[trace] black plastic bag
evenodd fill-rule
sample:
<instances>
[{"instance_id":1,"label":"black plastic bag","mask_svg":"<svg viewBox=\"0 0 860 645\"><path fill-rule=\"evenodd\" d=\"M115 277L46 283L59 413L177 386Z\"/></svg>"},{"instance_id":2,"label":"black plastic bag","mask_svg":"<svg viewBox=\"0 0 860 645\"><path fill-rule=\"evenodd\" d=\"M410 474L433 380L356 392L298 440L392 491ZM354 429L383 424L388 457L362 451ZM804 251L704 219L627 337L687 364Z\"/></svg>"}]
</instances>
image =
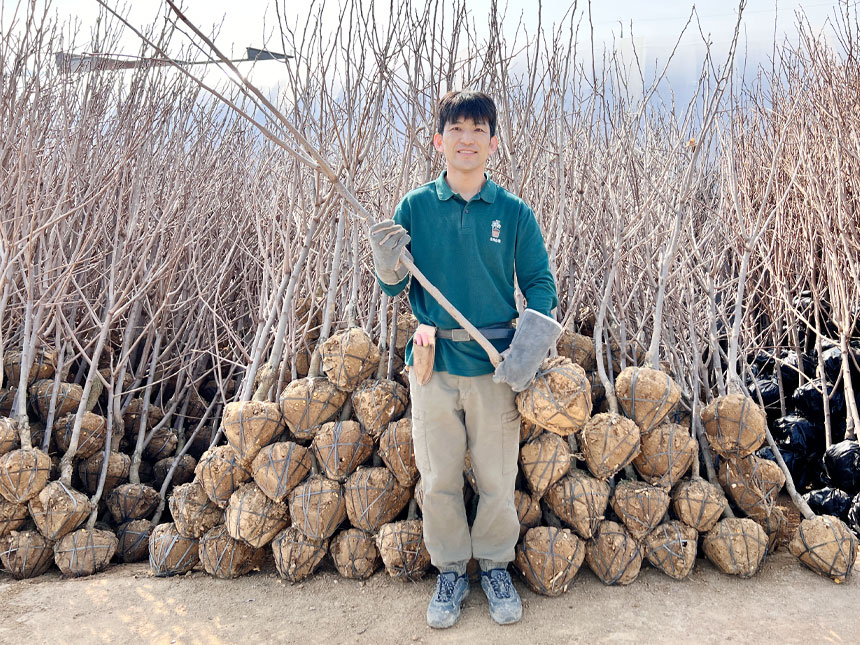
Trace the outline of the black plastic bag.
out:
<instances>
[{"instance_id":1,"label":"black plastic bag","mask_svg":"<svg viewBox=\"0 0 860 645\"><path fill-rule=\"evenodd\" d=\"M847 525L858 535L860 535L860 493L852 498L851 506L848 513Z\"/></svg>"},{"instance_id":2,"label":"black plastic bag","mask_svg":"<svg viewBox=\"0 0 860 645\"><path fill-rule=\"evenodd\" d=\"M823 425L818 425L801 415L794 413L776 419L771 425L771 431L775 440L781 447L806 456L810 460L817 460L823 455L825 448L825 435Z\"/></svg>"},{"instance_id":3,"label":"black plastic bag","mask_svg":"<svg viewBox=\"0 0 860 645\"><path fill-rule=\"evenodd\" d=\"M843 354L841 350L837 345L824 351L821 355L825 376L829 382L836 382L841 371Z\"/></svg>"},{"instance_id":4,"label":"black plastic bag","mask_svg":"<svg viewBox=\"0 0 860 645\"><path fill-rule=\"evenodd\" d=\"M800 490L804 488L808 479L808 470L809 460L803 455L778 445L781 454L792 477L796 489ZM778 463L778 462L770 446L766 446L755 452L758 457Z\"/></svg>"},{"instance_id":5,"label":"black plastic bag","mask_svg":"<svg viewBox=\"0 0 860 645\"><path fill-rule=\"evenodd\" d=\"M793 393L798 386L800 381L799 370L800 363L796 352L792 350L787 352L783 357L779 368L783 382L783 386L787 396ZM807 355L803 355L803 371L805 375L812 376L815 374L816 362L813 356Z\"/></svg>"},{"instance_id":6,"label":"black plastic bag","mask_svg":"<svg viewBox=\"0 0 860 645\"><path fill-rule=\"evenodd\" d=\"M825 384L819 377L802 385L795 390L792 398L797 410L811 420L824 422L824 408L823 395ZM826 383L827 392L830 399L830 413L832 417L840 417L845 415L845 398L841 389L836 391L832 383Z\"/></svg>"},{"instance_id":7,"label":"black plastic bag","mask_svg":"<svg viewBox=\"0 0 860 645\"><path fill-rule=\"evenodd\" d=\"M823 460L824 469L827 476L832 485L852 495L856 495L860 490L860 446L855 440L846 440L831 446L825 453Z\"/></svg>"},{"instance_id":8,"label":"black plastic bag","mask_svg":"<svg viewBox=\"0 0 860 645\"><path fill-rule=\"evenodd\" d=\"M815 490L803 495L803 499L808 503L812 511L817 515L831 515L847 521L850 508L852 504L852 497L844 491L837 488L828 487L823 489Z\"/></svg>"}]
</instances>

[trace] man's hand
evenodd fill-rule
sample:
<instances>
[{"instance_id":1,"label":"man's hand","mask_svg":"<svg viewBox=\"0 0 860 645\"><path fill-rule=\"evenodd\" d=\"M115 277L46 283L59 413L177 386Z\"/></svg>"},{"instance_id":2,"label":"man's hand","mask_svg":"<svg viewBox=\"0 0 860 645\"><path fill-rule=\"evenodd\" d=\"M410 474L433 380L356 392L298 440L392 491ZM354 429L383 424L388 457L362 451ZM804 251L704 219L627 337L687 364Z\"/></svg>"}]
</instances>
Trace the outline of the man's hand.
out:
<instances>
[{"instance_id":1,"label":"man's hand","mask_svg":"<svg viewBox=\"0 0 860 645\"><path fill-rule=\"evenodd\" d=\"M553 319L531 309L526 309L520 317L511 345L503 354L504 359L496 368L493 379L496 383L507 382L515 392L520 392L528 387L549 350L556 342L562 331L561 325Z\"/></svg>"},{"instance_id":2,"label":"man's hand","mask_svg":"<svg viewBox=\"0 0 860 645\"><path fill-rule=\"evenodd\" d=\"M409 273L399 262L400 255L411 239L409 235L403 227L391 220L386 220L375 224L369 230L369 238L376 272L382 282L392 285L399 283Z\"/></svg>"}]
</instances>

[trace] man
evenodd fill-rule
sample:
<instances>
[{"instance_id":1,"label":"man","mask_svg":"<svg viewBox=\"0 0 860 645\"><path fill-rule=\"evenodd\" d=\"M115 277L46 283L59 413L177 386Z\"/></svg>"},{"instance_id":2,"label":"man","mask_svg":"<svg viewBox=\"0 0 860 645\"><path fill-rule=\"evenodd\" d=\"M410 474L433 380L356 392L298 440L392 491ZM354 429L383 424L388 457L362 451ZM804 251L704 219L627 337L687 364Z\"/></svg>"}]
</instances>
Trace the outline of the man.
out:
<instances>
[{"instance_id":1,"label":"man","mask_svg":"<svg viewBox=\"0 0 860 645\"><path fill-rule=\"evenodd\" d=\"M408 300L420 324L406 350L406 361L410 368L414 452L424 492L423 511L424 539L433 564L440 572L427 613L428 625L438 628L451 627L459 618L461 603L470 591L465 567L473 556L480 562L482 587L489 600L491 617L500 625L519 621L523 607L507 570L520 532L513 496L519 446L520 420L515 404L515 392L525 388L562 330L549 313L557 304L556 286L549 268L544 242L534 214L522 200L492 182L485 173L489 155L497 151L496 108L491 98L481 92L465 91L449 93L440 101L438 127L432 144L445 157L446 169L436 180L408 193L398 205L393 219L372 226L370 237L377 277L384 291L392 297L404 289L411 278L398 259L406 248L417 266L460 312L506 357L495 370L486 353L416 281L412 282ZM463 501L463 470L467 448L479 493L477 512L470 532ZM528 304L514 331L511 320L518 316L514 294L514 276ZM417 365L428 352L431 365Z\"/></svg>"}]
</instances>

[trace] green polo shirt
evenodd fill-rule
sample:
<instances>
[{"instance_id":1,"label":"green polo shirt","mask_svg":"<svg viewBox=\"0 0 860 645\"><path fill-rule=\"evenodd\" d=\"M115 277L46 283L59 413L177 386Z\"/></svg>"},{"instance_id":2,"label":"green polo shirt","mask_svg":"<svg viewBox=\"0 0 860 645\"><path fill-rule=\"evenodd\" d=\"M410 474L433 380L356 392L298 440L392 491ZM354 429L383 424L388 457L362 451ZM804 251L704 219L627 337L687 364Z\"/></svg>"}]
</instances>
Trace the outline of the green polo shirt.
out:
<instances>
[{"instance_id":1,"label":"green polo shirt","mask_svg":"<svg viewBox=\"0 0 860 645\"><path fill-rule=\"evenodd\" d=\"M514 294L514 275L530 309L548 315L557 305L557 293L541 231L532 210L518 197L510 193L487 178L480 192L467 202L451 190L443 172L436 180L407 193L396 208L394 220L406 229L412 238L408 248L417 266L425 275L471 323L478 327L502 326L518 316ZM438 338L433 369L463 376L475 376L492 373L494 368L485 352L476 341L459 342ZM409 300L414 314L419 322L444 329L461 327L415 279L409 290ZM405 288L412 278L408 276L397 285L380 284L385 293L393 297ZM495 340L491 343L501 352L509 347L509 340ZM412 365L412 339L406 346L406 364Z\"/></svg>"}]
</instances>

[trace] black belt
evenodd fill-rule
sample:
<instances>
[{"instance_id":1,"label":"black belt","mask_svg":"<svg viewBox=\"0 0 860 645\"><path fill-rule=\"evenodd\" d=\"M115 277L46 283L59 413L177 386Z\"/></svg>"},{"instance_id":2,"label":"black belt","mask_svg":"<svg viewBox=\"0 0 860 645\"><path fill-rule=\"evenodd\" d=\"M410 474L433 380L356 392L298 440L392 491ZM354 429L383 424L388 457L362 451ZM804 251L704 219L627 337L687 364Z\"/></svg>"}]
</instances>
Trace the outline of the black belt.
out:
<instances>
[{"instance_id":1,"label":"black belt","mask_svg":"<svg viewBox=\"0 0 860 645\"><path fill-rule=\"evenodd\" d=\"M512 326L506 327L492 327L478 328L478 330L486 339L490 340L511 339L516 331ZM452 329L437 329L435 338L444 339L460 342L472 341L473 339L466 329L460 328Z\"/></svg>"}]
</instances>

